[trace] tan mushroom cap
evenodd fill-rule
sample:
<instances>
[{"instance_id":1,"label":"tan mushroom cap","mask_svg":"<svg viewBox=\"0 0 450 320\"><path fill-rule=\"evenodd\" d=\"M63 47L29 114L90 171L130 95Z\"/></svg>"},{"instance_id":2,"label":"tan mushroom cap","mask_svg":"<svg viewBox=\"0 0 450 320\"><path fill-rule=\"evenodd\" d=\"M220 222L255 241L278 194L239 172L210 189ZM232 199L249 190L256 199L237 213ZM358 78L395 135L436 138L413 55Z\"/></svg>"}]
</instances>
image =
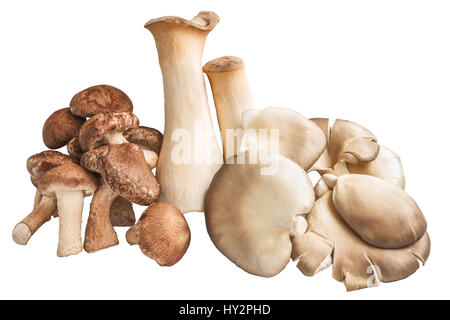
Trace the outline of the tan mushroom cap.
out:
<instances>
[{"instance_id":1,"label":"tan mushroom cap","mask_svg":"<svg viewBox=\"0 0 450 320\"><path fill-rule=\"evenodd\" d=\"M412 197L411 197L402 189L381 179L366 175L350 174L338 177L333 192L333 202L337 211L347 223L363 240L372 245L382 248L401 248L407 246L421 238L425 233L427 228L427 224L423 215L420 209Z\"/></svg>"},{"instance_id":2,"label":"tan mushroom cap","mask_svg":"<svg viewBox=\"0 0 450 320\"><path fill-rule=\"evenodd\" d=\"M128 201L142 205L149 205L158 198L160 190L159 184L146 163L144 155L141 149L138 145L130 143L116 145L109 145L97 148L84 154L81 159L81 164L89 170L100 173L105 182L109 185L112 190Z\"/></svg>"},{"instance_id":3,"label":"tan mushroom cap","mask_svg":"<svg viewBox=\"0 0 450 320\"><path fill-rule=\"evenodd\" d=\"M126 130L123 134L126 140L130 142L138 145L154 152L159 155L162 146L163 136L161 132L156 129L144 126L137 127L132 127Z\"/></svg>"},{"instance_id":4,"label":"tan mushroom cap","mask_svg":"<svg viewBox=\"0 0 450 320\"><path fill-rule=\"evenodd\" d=\"M57 149L66 145L73 137L77 136L81 127L85 121L85 119L74 115L71 113L69 108L64 108L54 112L45 122L43 128L42 133L44 144L50 149Z\"/></svg>"},{"instance_id":5,"label":"tan mushroom cap","mask_svg":"<svg viewBox=\"0 0 450 320\"><path fill-rule=\"evenodd\" d=\"M70 110L75 115L83 117L91 117L99 113L110 112L133 112L133 105L129 97L124 92L119 89L109 85L98 85L87 88L76 94L72 99L70 103Z\"/></svg>"},{"instance_id":6,"label":"tan mushroom cap","mask_svg":"<svg viewBox=\"0 0 450 320\"><path fill-rule=\"evenodd\" d=\"M243 59L233 56L224 56L210 61L203 66L203 72L208 73L223 72L227 72L237 70L243 68L245 65Z\"/></svg>"},{"instance_id":7,"label":"tan mushroom cap","mask_svg":"<svg viewBox=\"0 0 450 320\"><path fill-rule=\"evenodd\" d=\"M145 24L145 28L149 29L151 32L154 28L163 27L184 27L191 28L195 30L210 32L218 23L220 19L218 15L213 12L207 11L201 11L194 19L190 20L185 19L180 17L172 16L168 16L150 20L150 21Z\"/></svg>"},{"instance_id":8,"label":"tan mushroom cap","mask_svg":"<svg viewBox=\"0 0 450 320\"><path fill-rule=\"evenodd\" d=\"M405 177L401 161L398 155L388 148L384 146L380 146L380 150L378 155L375 160L367 162L359 162L356 164L348 164L347 167L349 173L370 175L371 176L377 177L389 182L403 189L405 188Z\"/></svg>"},{"instance_id":9,"label":"tan mushroom cap","mask_svg":"<svg viewBox=\"0 0 450 320\"><path fill-rule=\"evenodd\" d=\"M275 156L272 160L272 165L278 161L276 174L268 175L262 175L261 170L265 165L257 164L224 164L213 179L205 200L205 215L208 232L215 246L230 260L244 270L252 274L267 277L273 276L282 271L288 262L291 254L290 232L294 225L297 215L309 213L314 203L314 195L311 183L304 170L292 161L282 156ZM235 156L235 163L239 160Z\"/></svg>"},{"instance_id":10,"label":"tan mushroom cap","mask_svg":"<svg viewBox=\"0 0 450 320\"><path fill-rule=\"evenodd\" d=\"M291 109L270 107L262 110L248 110L243 113L243 126L246 131L244 135L244 140L246 140L246 135L251 132L250 129L254 129L258 133L262 130L267 130L267 144L270 152L272 145L270 142L272 139L272 130L278 130L278 141L274 141L279 144L279 154L295 162L305 170L307 170L315 163L322 153L326 145L326 138L321 129L312 121Z\"/></svg>"},{"instance_id":11,"label":"tan mushroom cap","mask_svg":"<svg viewBox=\"0 0 450 320\"><path fill-rule=\"evenodd\" d=\"M101 142L105 135L114 132L123 132L130 128L139 126L139 120L136 115L128 112L115 112L111 113L100 113L87 120L80 130L79 141L82 150L88 151L97 146L97 144Z\"/></svg>"},{"instance_id":12,"label":"tan mushroom cap","mask_svg":"<svg viewBox=\"0 0 450 320\"><path fill-rule=\"evenodd\" d=\"M407 247L399 249L384 249L371 246L354 233L333 207L332 192L329 192L317 201L311 213L307 216L308 230L305 234L295 235L292 240L293 247L292 256L293 261L298 260L298 267L306 276L311 276L318 272L323 261L332 254L333 266L332 276L338 281L344 282L348 291L360 289L376 285L380 282L390 282L403 279L414 273L420 266L418 260L425 263L429 255L430 249L430 240L427 233L417 241Z\"/></svg>"},{"instance_id":13,"label":"tan mushroom cap","mask_svg":"<svg viewBox=\"0 0 450 320\"><path fill-rule=\"evenodd\" d=\"M38 188L42 195L49 197L55 197L55 193L59 191L83 191L85 196L90 196L96 191L98 179L82 167L76 164L68 164L56 167L48 171L39 179Z\"/></svg>"},{"instance_id":14,"label":"tan mushroom cap","mask_svg":"<svg viewBox=\"0 0 450 320\"><path fill-rule=\"evenodd\" d=\"M132 244L137 241L142 252L147 256L153 259L161 266L171 266L177 263L184 255L189 247L191 235L190 229L184 216L175 206L167 203L155 202L150 205L143 213L137 224L127 235L128 241ZM135 232L134 239L130 239L130 232Z\"/></svg>"},{"instance_id":15,"label":"tan mushroom cap","mask_svg":"<svg viewBox=\"0 0 450 320\"><path fill-rule=\"evenodd\" d=\"M67 164L76 164L76 160L67 155L61 153L57 151L48 150L50 151L44 151L40 153L35 154L31 156L27 160L27 169L31 176L32 183L36 186L38 181L45 172L56 167Z\"/></svg>"},{"instance_id":16,"label":"tan mushroom cap","mask_svg":"<svg viewBox=\"0 0 450 320\"><path fill-rule=\"evenodd\" d=\"M335 165L340 162L355 164L361 161L365 162L374 160L377 156L380 148L374 135L368 130L360 125L350 121L337 119L329 131L328 141L326 149L316 163L311 167L309 171L315 170L322 174L332 172ZM328 129L325 129L325 124L330 122L328 119L319 118L311 120L321 127L324 132L328 132Z\"/></svg>"},{"instance_id":17,"label":"tan mushroom cap","mask_svg":"<svg viewBox=\"0 0 450 320\"><path fill-rule=\"evenodd\" d=\"M80 160L81 157L83 153L83 151L81 148L78 137L75 137L71 139L67 145L67 151L71 157L72 157L75 159Z\"/></svg>"}]
</instances>

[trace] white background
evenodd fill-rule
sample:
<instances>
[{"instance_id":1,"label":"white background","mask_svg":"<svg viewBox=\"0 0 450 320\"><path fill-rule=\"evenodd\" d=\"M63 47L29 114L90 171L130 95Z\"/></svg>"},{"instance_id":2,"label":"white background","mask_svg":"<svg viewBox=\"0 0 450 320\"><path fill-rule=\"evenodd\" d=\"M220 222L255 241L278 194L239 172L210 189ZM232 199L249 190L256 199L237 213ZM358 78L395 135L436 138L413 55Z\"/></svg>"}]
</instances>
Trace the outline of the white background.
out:
<instances>
[{"instance_id":1,"label":"white background","mask_svg":"<svg viewBox=\"0 0 450 320\"><path fill-rule=\"evenodd\" d=\"M448 116L450 105L450 3L446 1L230 1L17 1L0 3L0 92L2 141L1 158L0 298L122 298L169 299L173 298L284 299L339 298L345 299L388 298L449 298L449 202L450 196L448 167L450 163ZM244 58L257 105L290 107L309 117L326 117L347 119L360 123L375 133L380 143L392 148L401 156L407 179L407 190L418 202L428 221L432 247L428 264L406 280L346 294L344 285L331 278L331 268L312 278L304 277L291 262L279 276L267 279L249 275L230 262L215 249L206 232L203 213L186 214L192 233L191 245L185 257L174 267L163 268L126 243L124 236L126 229L117 228L120 246L91 254L84 253L64 259L56 257L58 222L53 220L36 233L27 246L16 245L11 238L11 230L32 208L34 190L25 167L27 156L45 149L41 137L42 124L55 109L67 107L72 96L88 86L105 83L120 87L131 97L142 124L163 130L163 94L160 70L153 38L143 26L149 19L171 14L191 19L200 10L214 10L221 18L221 23L210 34L206 44L204 62L223 55L236 55ZM84 223L87 219L89 201L85 201ZM135 206L138 215L144 208Z\"/></svg>"}]
</instances>

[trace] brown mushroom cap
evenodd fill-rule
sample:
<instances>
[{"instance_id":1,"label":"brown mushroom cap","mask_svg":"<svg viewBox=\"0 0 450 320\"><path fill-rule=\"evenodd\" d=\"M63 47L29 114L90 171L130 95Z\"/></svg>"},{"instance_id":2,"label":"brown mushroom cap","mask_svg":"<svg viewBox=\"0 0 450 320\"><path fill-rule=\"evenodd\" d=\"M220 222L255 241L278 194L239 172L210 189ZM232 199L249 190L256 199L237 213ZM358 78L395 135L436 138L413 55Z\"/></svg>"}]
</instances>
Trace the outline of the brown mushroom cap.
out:
<instances>
[{"instance_id":1,"label":"brown mushroom cap","mask_svg":"<svg viewBox=\"0 0 450 320\"><path fill-rule=\"evenodd\" d=\"M79 136L79 142L82 150L87 151L92 149L102 140L104 135L113 132L123 132L130 128L139 126L139 120L136 115L128 112L116 112L112 113L100 113L87 120L81 128Z\"/></svg>"},{"instance_id":2,"label":"brown mushroom cap","mask_svg":"<svg viewBox=\"0 0 450 320\"><path fill-rule=\"evenodd\" d=\"M203 66L203 72L207 73L222 72L227 72L236 70L244 67L245 65L243 59L233 56L224 56L210 61Z\"/></svg>"},{"instance_id":3,"label":"brown mushroom cap","mask_svg":"<svg viewBox=\"0 0 450 320\"><path fill-rule=\"evenodd\" d=\"M67 155L61 153L57 151L44 151L29 157L27 161L27 169L31 176L32 183L37 187L37 182L45 172L56 167L67 164L76 164L76 160Z\"/></svg>"},{"instance_id":4,"label":"brown mushroom cap","mask_svg":"<svg viewBox=\"0 0 450 320\"><path fill-rule=\"evenodd\" d=\"M423 215L420 209L412 197L411 197L402 189L381 179L367 175L350 174L338 177L333 192L333 202L337 211L352 229L367 243L380 248L401 248L407 246L421 238L425 233L427 228L427 224Z\"/></svg>"},{"instance_id":5,"label":"brown mushroom cap","mask_svg":"<svg viewBox=\"0 0 450 320\"><path fill-rule=\"evenodd\" d=\"M112 86L106 85L96 85L88 88L76 94L72 99L70 103L70 110L75 115L83 117L91 117L99 113L108 112L133 112L133 106L129 97L121 90Z\"/></svg>"},{"instance_id":6,"label":"brown mushroom cap","mask_svg":"<svg viewBox=\"0 0 450 320\"><path fill-rule=\"evenodd\" d=\"M71 139L67 145L67 150L70 156L74 158L75 159L80 160L81 157L83 153L83 151L80 146L78 137L75 137Z\"/></svg>"},{"instance_id":7,"label":"brown mushroom cap","mask_svg":"<svg viewBox=\"0 0 450 320\"><path fill-rule=\"evenodd\" d=\"M39 179L38 188L42 195L49 197L55 197L55 193L59 191L83 191L85 196L88 196L93 194L97 188L97 183L98 179L82 167L76 164L66 164L54 168L48 171Z\"/></svg>"},{"instance_id":8,"label":"brown mushroom cap","mask_svg":"<svg viewBox=\"0 0 450 320\"><path fill-rule=\"evenodd\" d=\"M100 173L105 182L110 186L113 191L117 193L128 201L142 205L149 205L158 198L160 189L157 181L147 164L142 150L138 145L130 143L104 146L85 153L81 159L82 166L92 171Z\"/></svg>"},{"instance_id":9,"label":"brown mushroom cap","mask_svg":"<svg viewBox=\"0 0 450 320\"><path fill-rule=\"evenodd\" d=\"M43 127L42 134L44 143L48 148L53 149L57 149L64 146L74 137L78 135L80 128L85 121L85 119L74 115L71 113L69 108L64 108L54 112L45 122Z\"/></svg>"},{"instance_id":10,"label":"brown mushroom cap","mask_svg":"<svg viewBox=\"0 0 450 320\"><path fill-rule=\"evenodd\" d=\"M297 267L307 276L312 276L318 272L324 260L332 254L333 266L332 276L338 281L344 282L348 291L377 285L379 281L390 282L403 279L414 273L419 267L418 259L424 264L430 253L430 240L427 233L417 241L407 247L399 249L384 249L371 246L362 240L345 222L333 207L332 192L328 192L317 201L311 213L307 216L308 230L305 234L299 234L292 238L293 249L291 258L298 261Z\"/></svg>"},{"instance_id":11,"label":"brown mushroom cap","mask_svg":"<svg viewBox=\"0 0 450 320\"><path fill-rule=\"evenodd\" d=\"M174 206L167 203L155 202L150 205L143 213L136 226L136 234L141 251L147 256L153 259L161 266L171 266L177 263L183 257L189 246L190 242L190 230L186 220L182 213Z\"/></svg>"},{"instance_id":12,"label":"brown mushroom cap","mask_svg":"<svg viewBox=\"0 0 450 320\"><path fill-rule=\"evenodd\" d=\"M126 140L132 143L139 145L152 151L159 155L162 146L163 134L156 129L143 126L137 127L132 127L126 130L123 134Z\"/></svg>"}]
</instances>

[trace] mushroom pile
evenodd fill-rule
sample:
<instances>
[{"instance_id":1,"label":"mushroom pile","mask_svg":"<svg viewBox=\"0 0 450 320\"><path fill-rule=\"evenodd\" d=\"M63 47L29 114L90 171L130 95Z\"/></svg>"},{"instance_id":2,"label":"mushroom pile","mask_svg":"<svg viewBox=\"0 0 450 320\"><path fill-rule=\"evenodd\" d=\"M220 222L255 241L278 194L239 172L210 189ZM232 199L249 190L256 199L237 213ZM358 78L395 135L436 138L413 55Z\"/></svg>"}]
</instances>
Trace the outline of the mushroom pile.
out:
<instances>
[{"instance_id":1,"label":"mushroom pile","mask_svg":"<svg viewBox=\"0 0 450 320\"><path fill-rule=\"evenodd\" d=\"M109 85L98 85L86 89L76 94L70 102L70 107L57 110L45 121L42 132L44 144L50 149L57 149L67 146L67 155L55 150L47 150L31 156L27 161L27 168L31 176L31 181L37 187L33 211L14 227L12 234L15 243L25 245L36 231L53 216L59 218L59 241L57 255L63 257L74 255L82 251L93 252L117 245L119 242L114 227L125 226L134 226L136 219L132 204L149 206L157 200L160 192L160 187L151 169L156 167L162 143L163 136L158 130L140 125L138 117L132 113L133 105L130 99L123 91ZM171 204L159 203L155 218L145 218L145 225L153 223L153 227L146 227L147 234L143 238L152 237L150 243L140 246L143 252L158 262L172 264L176 263L186 252L190 239L190 231L186 221L180 211ZM83 244L81 238L82 213L85 196L93 195ZM147 244L160 249L147 254ZM165 249L173 250L169 258ZM138 226L143 224L139 221Z\"/></svg>"},{"instance_id":2,"label":"mushroom pile","mask_svg":"<svg viewBox=\"0 0 450 320\"><path fill-rule=\"evenodd\" d=\"M400 159L395 152L379 144L374 134L363 126L348 120L306 117L291 109L276 107L258 109L255 105L243 60L232 56L217 58L203 65L202 58L207 36L220 20L214 12L201 12L191 20L171 16L150 20L145 26L154 37L164 84L165 114L164 136L156 129L140 126L129 97L117 88L104 85L88 88L75 95L67 108L56 111L44 124L43 139L48 148L57 149L67 145L68 156L50 149L28 158L27 168L37 189L33 211L14 228L13 239L20 244L26 244L35 231L53 216L59 216L60 226L58 256L68 256L82 251L93 252L119 244L114 226L130 226L125 238L132 245L138 245L143 253L161 265L170 266L182 259L190 243L190 230L183 214L192 211L204 212L208 234L219 251L244 271L262 277L276 276L293 260L304 275L312 276L332 265L332 276L350 291L402 279L414 273L429 258L430 246L426 220L413 198L405 192L405 177ZM216 139L208 104L204 73L208 78L214 101L222 142L222 148ZM93 194L83 247L80 234L83 198ZM131 203L147 206L137 223ZM321 178L313 185L310 172L318 172Z\"/></svg>"}]
</instances>

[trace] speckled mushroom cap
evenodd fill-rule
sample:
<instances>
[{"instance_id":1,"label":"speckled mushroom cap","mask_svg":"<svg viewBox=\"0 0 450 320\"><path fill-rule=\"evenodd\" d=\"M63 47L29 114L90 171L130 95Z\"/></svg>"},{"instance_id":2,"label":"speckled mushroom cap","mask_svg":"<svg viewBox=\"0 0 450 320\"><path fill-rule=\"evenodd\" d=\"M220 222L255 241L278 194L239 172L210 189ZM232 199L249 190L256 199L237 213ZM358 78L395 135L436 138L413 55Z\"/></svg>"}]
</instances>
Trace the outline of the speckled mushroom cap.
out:
<instances>
[{"instance_id":1,"label":"speckled mushroom cap","mask_svg":"<svg viewBox=\"0 0 450 320\"><path fill-rule=\"evenodd\" d=\"M189 246L190 242L190 230L186 220L182 213L173 205L166 203L157 202L150 205L143 213L136 226L136 230L139 246L142 252L147 256L153 259L161 266L170 266L175 264L183 257Z\"/></svg>"},{"instance_id":2,"label":"speckled mushroom cap","mask_svg":"<svg viewBox=\"0 0 450 320\"><path fill-rule=\"evenodd\" d=\"M112 86L106 85L96 85L88 88L76 94L72 99L70 103L70 110L75 115L83 117L91 117L99 113L108 112L133 112L133 106L129 97L121 90Z\"/></svg>"},{"instance_id":3,"label":"speckled mushroom cap","mask_svg":"<svg viewBox=\"0 0 450 320\"><path fill-rule=\"evenodd\" d=\"M430 239L427 233L421 238L407 247L396 249L385 249L372 246L363 241L345 222L333 206L332 192L330 191L317 200L313 209L307 217L308 229L306 233L295 235L292 239L293 248L292 259L298 262L297 266L306 276L312 276L319 271L324 261L331 255L333 266L332 275L337 281L344 282L347 290L356 290L376 285L380 282L390 282L403 279L414 273L420 266L418 260L425 264L430 252Z\"/></svg>"},{"instance_id":4,"label":"speckled mushroom cap","mask_svg":"<svg viewBox=\"0 0 450 320\"><path fill-rule=\"evenodd\" d=\"M208 73L223 72L227 72L237 70L244 67L245 65L243 59L233 56L225 56L210 61L203 66L203 72Z\"/></svg>"},{"instance_id":5,"label":"speckled mushroom cap","mask_svg":"<svg viewBox=\"0 0 450 320\"><path fill-rule=\"evenodd\" d=\"M103 146L83 154L81 161L82 166L92 171L100 173L105 182L117 193L128 201L142 205L148 205L155 201L159 196L160 188L159 184L147 164L142 150L138 145L129 143Z\"/></svg>"},{"instance_id":6,"label":"speckled mushroom cap","mask_svg":"<svg viewBox=\"0 0 450 320\"><path fill-rule=\"evenodd\" d=\"M74 115L71 113L69 108L64 108L54 112L45 122L43 127L42 134L44 143L48 148L53 149L57 149L66 145L73 137L77 136L81 127L85 121L85 119Z\"/></svg>"},{"instance_id":7,"label":"speckled mushroom cap","mask_svg":"<svg viewBox=\"0 0 450 320\"><path fill-rule=\"evenodd\" d=\"M131 127L135 127L139 126L139 120L136 115L128 112L115 112L111 113L100 113L87 120L81 128L79 136L79 142L82 150L87 151L97 146L96 144L100 142L105 134L113 132L123 132Z\"/></svg>"},{"instance_id":8,"label":"speckled mushroom cap","mask_svg":"<svg viewBox=\"0 0 450 320\"><path fill-rule=\"evenodd\" d=\"M98 179L86 170L80 166L75 164L68 164L56 167L48 171L39 179L38 188L43 196L51 197L55 197L55 193L62 191L83 191L85 197L91 195L97 190L98 184L97 183Z\"/></svg>"},{"instance_id":9,"label":"speckled mushroom cap","mask_svg":"<svg viewBox=\"0 0 450 320\"><path fill-rule=\"evenodd\" d=\"M137 127L132 127L126 130L123 134L126 140L132 143L145 147L159 155L162 146L163 134L156 129L148 127L142 126Z\"/></svg>"},{"instance_id":10,"label":"speckled mushroom cap","mask_svg":"<svg viewBox=\"0 0 450 320\"><path fill-rule=\"evenodd\" d=\"M76 160L67 155L61 153L57 151L44 151L31 156L27 159L27 169L31 176L32 183L36 186L38 181L45 172L56 167L67 164L76 164Z\"/></svg>"}]
</instances>

